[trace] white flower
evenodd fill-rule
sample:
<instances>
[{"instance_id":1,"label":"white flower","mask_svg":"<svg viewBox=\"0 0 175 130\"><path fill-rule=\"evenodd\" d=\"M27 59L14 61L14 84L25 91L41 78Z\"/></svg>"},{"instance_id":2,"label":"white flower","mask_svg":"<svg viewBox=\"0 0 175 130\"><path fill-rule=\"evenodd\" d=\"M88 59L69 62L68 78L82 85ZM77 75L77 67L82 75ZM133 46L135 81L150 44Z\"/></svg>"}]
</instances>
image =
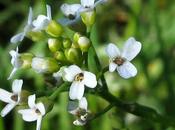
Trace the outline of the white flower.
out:
<instances>
[{"instance_id":1,"label":"white flower","mask_svg":"<svg viewBox=\"0 0 175 130\"><path fill-rule=\"evenodd\" d=\"M15 106L19 104L20 100L20 96L23 82L23 80L16 80L18 79L14 80L12 86L12 90L13 92L11 93L5 90L0 88L0 100L4 102L8 103L1 112L1 116L3 117L7 115Z\"/></svg>"},{"instance_id":2,"label":"white flower","mask_svg":"<svg viewBox=\"0 0 175 130\"><path fill-rule=\"evenodd\" d=\"M40 31L45 29L48 25L52 19L51 12L51 7L48 5L46 5L47 11L47 16L43 15L38 15L37 19L33 21L33 27L34 25L33 31Z\"/></svg>"},{"instance_id":3,"label":"white flower","mask_svg":"<svg viewBox=\"0 0 175 130\"><path fill-rule=\"evenodd\" d=\"M69 101L68 105L68 109L69 113L70 113L79 117L82 115L84 115L88 110L87 109L88 105L87 100L85 97L83 97L79 100L77 101L79 102L75 101Z\"/></svg>"},{"instance_id":4,"label":"white flower","mask_svg":"<svg viewBox=\"0 0 175 130\"><path fill-rule=\"evenodd\" d=\"M7 78L9 79L13 78L12 77L15 73L21 66L22 65L22 61L20 59L20 54L18 52L18 48L17 46L16 51L15 50L11 50L9 53L11 55L12 59L11 58L11 63L13 66L14 67L9 77Z\"/></svg>"},{"instance_id":5,"label":"white flower","mask_svg":"<svg viewBox=\"0 0 175 130\"><path fill-rule=\"evenodd\" d=\"M70 87L69 95L70 99L75 100L73 99L77 99L80 100L83 96L85 87L84 87L85 85L90 88L95 88L97 84L96 76L92 73L91 72L83 71L77 66L76 65L73 65L69 66L70 67L64 69L64 72L63 77L66 81L71 82L72 82L71 86Z\"/></svg>"},{"instance_id":6,"label":"white flower","mask_svg":"<svg viewBox=\"0 0 175 130\"><path fill-rule=\"evenodd\" d=\"M107 2L107 0L99 0L95 2L95 0L81 0L81 9L78 11L83 12L84 12L93 10L96 6L105 2Z\"/></svg>"},{"instance_id":7,"label":"white flower","mask_svg":"<svg viewBox=\"0 0 175 130\"><path fill-rule=\"evenodd\" d=\"M23 109L18 111L18 113L22 114L22 116L23 120L28 122L37 121L37 126L36 130L40 130L41 126L42 117L44 116L46 112L45 109L44 104L41 102L40 102L36 104L35 102L36 98L35 94L28 97L28 104L30 108L28 109Z\"/></svg>"},{"instance_id":8,"label":"white flower","mask_svg":"<svg viewBox=\"0 0 175 130\"><path fill-rule=\"evenodd\" d=\"M79 4L63 4L61 7L61 9L62 13L68 18L60 19L59 22L63 25L69 25L75 23L79 20L80 20L80 15L78 11L80 9L81 5Z\"/></svg>"},{"instance_id":9,"label":"white flower","mask_svg":"<svg viewBox=\"0 0 175 130\"><path fill-rule=\"evenodd\" d=\"M32 18L33 12L32 14L32 9L30 6L29 12L27 25L24 27L24 31L20 33L13 36L10 40L11 43L15 43L20 42L24 39L25 36L30 30L31 32L32 26L33 28L32 23Z\"/></svg>"},{"instance_id":10,"label":"white flower","mask_svg":"<svg viewBox=\"0 0 175 130\"><path fill-rule=\"evenodd\" d=\"M116 46L112 43L109 44L106 48L106 52L110 59L109 70L111 72L115 72L113 71L117 70L120 76L127 79L128 78L133 77L137 74L137 70L133 64L130 61L135 58L138 53L140 52L141 48L141 43L137 41L132 37L128 39L124 45L123 49L121 50L119 50L117 46Z\"/></svg>"},{"instance_id":11,"label":"white flower","mask_svg":"<svg viewBox=\"0 0 175 130\"><path fill-rule=\"evenodd\" d=\"M87 101L85 97L82 97L81 100L80 99L77 104L77 101L69 101L68 108L69 113L70 113L78 117L78 119L76 119L73 123L74 125L78 125L81 126L86 124L87 122L88 112L89 114L88 108L87 110L88 105Z\"/></svg>"}]
</instances>

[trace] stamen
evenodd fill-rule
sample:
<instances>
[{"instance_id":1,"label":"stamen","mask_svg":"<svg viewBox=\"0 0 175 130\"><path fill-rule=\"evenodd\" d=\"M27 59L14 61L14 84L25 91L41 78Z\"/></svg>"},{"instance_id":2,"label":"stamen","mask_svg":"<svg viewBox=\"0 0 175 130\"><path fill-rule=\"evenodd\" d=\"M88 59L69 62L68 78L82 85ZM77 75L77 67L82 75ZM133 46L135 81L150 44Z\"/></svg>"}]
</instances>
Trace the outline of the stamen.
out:
<instances>
[{"instance_id":1,"label":"stamen","mask_svg":"<svg viewBox=\"0 0 175 130\"><path fill-rule=\"evenodd\" d=\"M71 14L70 13L68 17L70 20L74 20L75 19L75 15Z\"/></svg>"},{"instance_id":2,"label":"stamen","mask_svg":"<svg viewBox=\"0 0 175 130\"><path fill-rule=\"evenodd\" d=\"M119 66L123 65L123 64L125 61L126 60L120 57L118 57L114 59L113 62L117 64Z\"/></svg>"},{"instance_id":3,"label":"stamen","mask_svg":"<svg viewBox=\"0 0 175 130\"><path fill-rule=\"evenodd\" d=\"M84 78L84 74L82 73L80 73L75 76L75 81L80 81L81 82Z\"/></svg>"},{"instance_id":4,"label":"stamen","mask_svg":"<svg viewBox=\"0 0 175 130\"><path fill-rule=\"evenodd\" d=\"M36 108L35 112L38 114L40 114L41 113L38 108L37 110Z\"/></svg>"},{"instance_id":5,"label":"stamen","mask_svg":"<svg viewBox=\"0 0 175 130\"><path fill-rule=\"evenodd\" d=\"M15 94L11 96L11 99L16 102L18 101L18 95Z\"/></svg>"}]
</instances>

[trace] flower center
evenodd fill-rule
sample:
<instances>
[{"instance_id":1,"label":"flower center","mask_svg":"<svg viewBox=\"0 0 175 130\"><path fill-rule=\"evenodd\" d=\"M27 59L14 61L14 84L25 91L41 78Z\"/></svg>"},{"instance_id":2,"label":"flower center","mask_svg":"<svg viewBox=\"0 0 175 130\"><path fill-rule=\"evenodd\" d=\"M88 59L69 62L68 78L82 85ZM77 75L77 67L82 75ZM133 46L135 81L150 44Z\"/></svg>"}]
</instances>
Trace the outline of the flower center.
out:
<instances>
[{"instance_id":1,"label":"flower center","mask_svg":"<svg viewBox=\"0 0 175 130\"><path fill-rule=\"evenodd\" d=\"M71 14L69 14L68 17L70 20L74 20L75 19L75 15Z\"/></svg>"},{"instance_id":2,"label":"flower center","mask_svg":"<svg viewBox=\"0 0 175 130\"><path fill-rule=\"evenodd\" d=\"M16 102L18 101L18 95L15 94L11 96L11 99Z\"/></svg>"},{"instance_id":3,"label":"flower center","mask_svg":"<svg viewBox=\"0 0 175 130\"><path fill-rule=\"evenodd\" d=\"M76 81L80 81L81 82L84 78L84 74L82 73L80 73L76 75L74 80Z\"/></svg>"},{"instance_id":4,"label":"flower center","mask_svg":"<svg viewBox=\"0 0 175 130\"><path fill-rule=\"evenodd\" d=\"M119 66L121 66L125 61L126 60L120 57L118 57L114 59L113 62L117 64Z\"/></svg>"},{"instance_id":5,"label":"flower center","mask_svg":"<svg viewBox=\"0 0 175 130\"><path fill-rule=\"evenodd\" d=\"M40 114L41 114L41 113L38 108L37 110L36 108L35 113Z\"/></svg>"}]
</instances>

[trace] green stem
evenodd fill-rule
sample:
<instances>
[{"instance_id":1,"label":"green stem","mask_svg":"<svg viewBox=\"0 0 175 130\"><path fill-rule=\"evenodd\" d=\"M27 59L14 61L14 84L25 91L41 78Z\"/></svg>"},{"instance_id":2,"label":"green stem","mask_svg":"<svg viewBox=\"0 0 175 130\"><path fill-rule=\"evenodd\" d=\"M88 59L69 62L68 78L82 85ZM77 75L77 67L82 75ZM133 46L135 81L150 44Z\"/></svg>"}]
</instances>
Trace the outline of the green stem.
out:
<instances>
[{"instance_id":1,"label":"green stem","mask_svg":"<svg viewBox=\"0 0 175 130\"><path fill-rule=\"evenodd\" d=\"M55 90L52 94L52 95L49 96L49 99L54 100L55 100L60 92L64 91L69 84L69 83L66 82L64 83Z\"/></svg>"},{"instance_id":2,"label":"green stem","mask_svg":"<svg viewBox=\"0 0 175 130\"><path fill-rule=\"evenodd\" d=\"M106 108L99 112L95 114L92 118L88 119L88 122L93 120L101 116L107 112L115 106L115 104L111 104L106 107Z\"/></svg>"},{"instance_id":3,"label":"green stem","mask_svg":"<svg viewBox=\"0 0 175 130\"><path fill-rule=\"evenodd\" d=\"M163 124L167 126L175 126L175 119L174 119L170 117L163 116L158 113L157 112L157 111L153 109L146 106L144 106L134 102L135 103L131 103L125 102L119 99L111 94L107 91L101 91L99 94L102 98L109 102L113 104L121 110L122 110L129 113L133 114L137 116L139 116L148 120L153 120L151 121L157 122L161 124Z\"/></svg>"},{"instance_id":4,"label":"green stem","mask_svg":"<svg viewBox=\"0 0 175 130\"><path fill-rule=\"evenodd\" d=\"M102 75L103 77L104 73L105 73L109 70L109 66L108 66L104 68L103 68L101 72L98 73L97 78L97 79L101 78Z\"/></svg>"}]
</instances>

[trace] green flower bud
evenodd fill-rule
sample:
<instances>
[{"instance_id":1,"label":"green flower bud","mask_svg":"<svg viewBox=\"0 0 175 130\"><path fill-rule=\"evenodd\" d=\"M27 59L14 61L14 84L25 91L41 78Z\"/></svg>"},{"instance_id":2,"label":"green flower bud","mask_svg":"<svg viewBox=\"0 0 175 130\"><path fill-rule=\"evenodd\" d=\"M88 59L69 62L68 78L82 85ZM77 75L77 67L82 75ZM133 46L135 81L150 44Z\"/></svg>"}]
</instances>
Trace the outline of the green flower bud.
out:
<instances>
[{"instance_id":1,"label":"green flower bud","mask_svg":"<svg viewBox=\"0 0 175 130\"><path fill-rule=\"evenodd\" d=\"M34 58L33 54L29 53L22 53L21 55L20 53L21 64L22 62L21 67L22 68L30 68L31 66L33 56Z\"/></svg>"},{"instance_id":2,"label":"green flower bud","mask_svg":"<svg viewBox=\"0 0 175 130\"><path fill-rule=\"evenodd\" d=\"M78 43L79 38L82 36L80 33L76 32L73 37L73 39L74 43Z\"/></svg>"},{"instance_id":3,"label":"green flower bud","mask_svg":"<svg viewBox=\"0 0 175 130\"><path fill-rule=\"evenodd\" d=\"M61 36L62 32L63 34L63 29L61 25L55 21L52 20L49 24L46 29L46 32L50 35L54 37L58 37Z\"/></svg>"},{"instance_id":4,"label":"green flower bud","mask_svg":"<svg viewBox=\"0 0 175 130\"><path fill-rule=\"evenodd\" d=\"M64 39L63 40L63 47L66 48L70 48L72 44L70 39L66 38Z\"/></svg>"},{"instance_id":5,"label":"green flower bud","mask_svg":"<svg viewBox=\"0 0 175 130\"><path fill-rule=\"evenodd\" d=\"M55 52L61 49L62 47L62 40L61 39L57 39L52 38L48 39L48 46L51 52Z\"/></svg>"},{"instance_id":6,"label":"green flower bud","mask_svg":"<svg viewBox=\"0 0 175 130\"><path fill-rule=\"evenodd\" d=\"M37 103L41 102L45 105L44 106L47 114L49 112L53 109L54 103L54 102L47 97L42 97L37 99Z\"/></svg>"},{"instance_id":7,"label":"green flower bud","mask_svg":"<svg viewBox=\"0 0 175 130\"><path fill-rule=\"evenodd\" d=\"M27 33L27 37L31 39L32 40L37 42L38 41L42 41L40 40L46 39L46 38L45 34L41 31L35 31L37 32L33 31L31 31Z\"/></svg>"},{"instance_id":8,"label":"green flower bud","mask_svg":"<svg viewBox=\"0 0 175 130\"><path fill-rule=\"evenodd\" d=\"M58 71L60 67L56 60L54 58L44 57L46 58L34 57L32 60L32 65L31 65L34 70L39 73L43 73L47 74L51 73L56 72Z\"/></svg>"},{"instance_id":9,"label":"green flower bud","mask_svg":"<svg viewBox=\"0 0 175 130\"><path fill-rule=\"evenodd\" d=\"M66 58L63 52L62 51L58 51L54 53L55 60L56 59L60 61L66 61Z\"/></svg>"},{"instance_id":10,"label":"green flower bud","mask_svg":"<svg viewBox=\"0 0 175 130\"><path fill-rule=\"evenodd\" d=\"M65 55L68 61L72 63L79 64L81 63L82 59L82 54L80 50L76 48L70 48L65 50Z\"/></svg>"},{"instance_id":11,"label":"green flower bud","mask_svg":"<svg viewBox=\"0 0 175 130\"><path fill-rule=\"evenodd\" d=\"M84 24L89 28L93 27L92 26L95 22L96 14L95 10L90 11L81 13L81 17Z\"/></svg>"},{"instance_id":12,"label":"green flower bud","mask_svg":"<svg viewBox=\"0 0 175 130\"><path fill-rule=\"evenodd\" d=\"M80 37L78 41L78 44L82 52L87 52L91 44L90 40L86 37L84 36L82 37Z\"/></svg>"}]
</instances>

